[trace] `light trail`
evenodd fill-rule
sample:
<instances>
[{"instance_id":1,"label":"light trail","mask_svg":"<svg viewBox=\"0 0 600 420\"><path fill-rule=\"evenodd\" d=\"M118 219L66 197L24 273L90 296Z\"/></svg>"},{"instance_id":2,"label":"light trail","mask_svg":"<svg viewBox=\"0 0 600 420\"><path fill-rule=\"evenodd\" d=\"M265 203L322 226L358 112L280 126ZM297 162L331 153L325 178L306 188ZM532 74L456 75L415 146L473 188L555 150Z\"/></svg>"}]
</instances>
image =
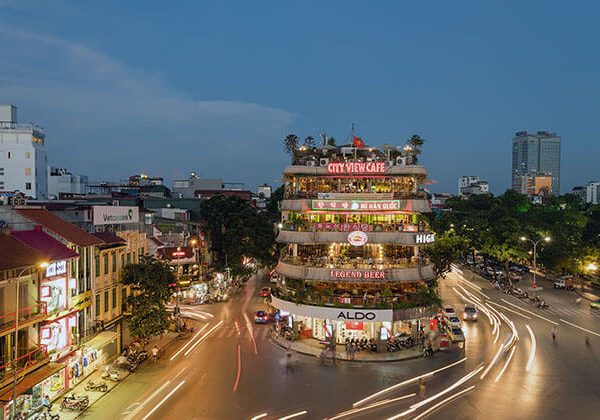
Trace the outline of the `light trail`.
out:
<instances>
[{"instance_id":1,"label":"light trail","mask_svg":"<svg viewBox=\"0 0 600 420\"><path fill-rule=\"evenodd\" d=\"M529 358L527 363L526 370L528 372L530 371L533 365L535 359L536 347L537 347L536 340L535 336L532 329L531 328L528 324L526 324L526 328L529 332L532 344L532 348L531 349Z\"/></svg>"},{"instance_id":2,"label":"light trail","mask_svg":"<svg viewBox=\"0 0 600 420\"><path fill-rule=\"evenodd\" d=\"M289 419L301 416L307 414L307 412L308 411L304 410L300 412L299 412L283 417L282 417L277 420L289 420Z\"/></svg>"},{"instance_id":3,"label":"light trail","mask_svg":"<svg viewBox=\"0 0 600 420\"><path fill-rule=\"evenodd\" d=\"M600 337L600 334L591 330L587 329L572 323L568 321L561 318L560 321L586 332L594 335Z\"/></svg>"},{"instance_id":4,"label":"light trail","mask_svg":"<svg viewBox=\"0 0 600 420\"><path fill-rule=\"evenodd\" d=\"M208 327L208 324L205 324L186 344L173 355L171 357L169 360L170 361L174 360L179 354L185 350L188 346L192 344L195 339L202 333L202 331Z\"/></svg>"},{"instance_id":5,"label":"light trail","mask_svg":"<svg viewBox=\"0 0 600 420\"><path fill-rule=\"evenodd\" d=\"M250 333L250 337L253 344L254 351L257 356L258 353L257 344L254 336L252 324L246 313L244 313L244 317L246 322L247 329L248 329Z\"/></svg>"},{"instance_id":6,"label":"light trail","mask_svg":"<svg viewBox=\"0 0 600 420\"><path fill-rule=\"evenodd\" d=\"M459 289L460 287L466 295L470 297L478 303L480 304L482 303L480 298L479 298L472 293L467 290L463 287L459 285Z\"/></svg>"},{"instance_id":7,"label":"light trail","mask_svg":"<svg viewBox=\"0 0 600 420\"><path fill-rule=\"evenodd\" d=\"M265 412L266 413L262 413L251 418L250 420L258 420L267 416L269 414Z\"/></svg>"},{"instance_id":8,"label":"light trail","mask_svg":"<svg viewBox=\"0 0 600 420\"><path fill-rule=\"evenodd\" d=\"M156 395L160 393L161 390L169 385L172 381L168 380L166 382L153 393L141 404L128 416L127 415L126 419L132 419L142 408L142 407L155 397Z\"/></svg>"},{"instance_id":9,"label":"light trail","mask_svg":"<svg viewBox=\"0 0 600 420\"><path fill-rule=\"evenodd\" d=\"M504 349L505 351L504 344L499 347L499 348L492 361L483 372L480 376L480 380L483 380L485 377L489 372L495 365L500 356L504 351Z\"/></svg>"},{"instance_id":10,"label":"light trail","mask_svg":"<svg viewBox=\"0 0 600 420\"><path fill-rule=\"evenodd\" d=\"M508 358L505 364L502 369L499 373L495 379L495 382L498 382L501 377L502 377L510 362L516 350L516 346L513 346L510 353Z\"/></svg>"},{"instance_id":11,"label":"light trail","mask_svg":"<svg viewBox=\"0 0 600 420\"><path fill-rule=\"evenodd\" d=\"M338 414L333 417L327 419L329 420L335 420L351 415L361 412L379 407L398 401L410 398L417 395L413 393L392 399L388 399L373 403L367 406L359 408L352 409Z\"/></svg>"},{"instance_id":12,"label":"light trail","mask_svg":"<svg viewBox=\"0 0 600 420\"><path fill-rule=\"evenodd\" d=\"M530 320L531 318L526 315L523 314L505 306L495 302L489 302L489 304L497 306L512 313L516 314L526 319Z\"/></svg>"},{"instance_id":13,"label":"light trail","mask_svg":"<svg viewBox=\"0 0 600 420\"><path fill-rule=\"evenodd\" d=\"M239 384L241 373L241 347L239 343L237 346L237 358L238 362L237 367L238 367L236 379L233 388L233 392L236 392Z\"/></svg>"},{"instance_id":14,"label":"light trail","mask_svg":"<svg viewBox=\"0 0 600 420\"><path fill-rule=\"evenodd\" d=\"M241 336L241 333L238 321L236 319L235 324L238 336Z\"/></svg>"},{"instance_id":15,"label":"light trail","mask_svg":"<svg viewBox=\"0 0 600 420\"><path fill-rule=\"evenodd\" d=\"M419 380L419 379L427 377L443 371L462 363L468 359L465 356L465 358L438 369L435 370L404 381L379 391L366 397L361 400L354 403L352 407L356 407L364 404L364 403L373 399L390 391Z\"/></svg>"},{"instance_id":16,"label":"light trail","mask_svg":"<svg viewBox=\"0 0 600 420\"><path fill-rule=\"evenodd\" d=\"M194 350L207 336L211 334L214 330L222 325L224 321L222 319L219 323L214 326L200 338L184 353L184 356L188 356L190 352Z\"/></svg>"},{"instance_id":17,"label":"light trail","mask_svg":"<svg viewBox=\"0 0 600 420\"><path fill-rule=\"evenodd\" d=\"M523 311L529 314L537 317L550 323L554 325L558 325L558 323L528 310L512 303L505 300L506 299L500 299L504 302Z\"/></svg>"},{"instance_id":18,"label":"light trail","mask_svg":"<svg viewBox=\"0 0 600 420\"><path fill-rule=\"evenodd\" d=\"M149 418L153 413L161 407L163 403L169 399L179 388L185 384L185 380L183 380L168 394L145 416L144 415L143 420L145 420Z\"/></svg>"},{"instance_id":19,"label":"light trail","mask_svg":"<svg viewBox=\"0 0 600 420\"><path fill-rule=\"evenodd\" d=\"M476 387L473 385L441 401L425 411L412 419L414 420L418 420L423 418L429 414L433 412L445 404L452 401L473 390Z\"/></svg>"}]
</instances>

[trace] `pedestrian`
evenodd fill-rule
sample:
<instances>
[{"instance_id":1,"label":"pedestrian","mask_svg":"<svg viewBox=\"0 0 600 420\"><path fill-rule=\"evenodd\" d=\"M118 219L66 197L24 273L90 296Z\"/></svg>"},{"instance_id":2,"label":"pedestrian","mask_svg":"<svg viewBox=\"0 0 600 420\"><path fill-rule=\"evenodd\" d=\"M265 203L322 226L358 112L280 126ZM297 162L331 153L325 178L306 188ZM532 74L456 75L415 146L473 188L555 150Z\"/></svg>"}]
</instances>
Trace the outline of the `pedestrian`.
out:
<instances>
[{"instance_id":1,"label":"pedestrian","mask_svg":"<svg viewBox=\"0 0 600 420\"><path fill-rule=\"evenodd\" d=\"M419 394L421 398L425 398L426 386L423 379L424 378L420 378L419 381Z\"/></svg>"},{"instance_id":2,"label":"pedestrian","mask_svg":"<svg viewBox=\"0 0 600 420\"><path fill-rule=\"evenodd\" d=\"M552 330L552 335L553 343L556 343L556 334L557 328L555 325Z\"/></svg>"},{"instance_id":3,"label":"pedestrian","mask_svg":"<svg viewBox=\"0 0 600 420\"><path fill-rule=\"evenodd\" d=\"M350 348L351 360L355 360L356 346L353 344L351 344Z\"/></svg>"},{"instance_id":4,"label":"pedestrian","mask_svg":"<svg viewBox=\"0 0 600 420\"><path fill-rule=\"evenodd\" d=\"M44 395L41 400L41 405L46 412L49 412L51 408L51 404L49 400L49 396L48 395Z\"/></svg>"},{"instance_id":5,"label":"pedestrian","mask_svg":"<svg viewBox=\"0 0 600 420\"><path fill-rule=\"evenodd\" d=\"M586 336L585 339L585 345L588 351L591 350L590 340L588 336Z\"/></svg>"},{"instance_id":6,"label":"pedestrian","mask_svg":"<svg viewBox=\"0 0 600 420\"><path fill-rule=\"evenodd\" d=\"M158 358L159 350L157 346L155 345L151 351L152 356L153 360L153 362L156 362L157 358Z\"/></svg>"}]
</instances>

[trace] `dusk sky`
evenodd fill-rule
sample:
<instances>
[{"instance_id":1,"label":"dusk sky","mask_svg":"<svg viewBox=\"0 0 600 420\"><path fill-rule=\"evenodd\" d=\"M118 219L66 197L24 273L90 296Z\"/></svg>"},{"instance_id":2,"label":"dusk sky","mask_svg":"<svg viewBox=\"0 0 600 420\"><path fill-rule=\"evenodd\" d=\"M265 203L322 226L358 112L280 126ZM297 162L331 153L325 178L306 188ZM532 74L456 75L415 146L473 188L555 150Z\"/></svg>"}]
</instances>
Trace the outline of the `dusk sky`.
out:
<instances>
[{"instance_id":1,"label":"dusk sky","mask_svg":"<svg viewBox=\"0 0 600 420\"><path fill-rule=\"evenodd\" d=\"M91 180L118 180L142 172L172 180L196 171L202 176L244 182L251 189L264 182L276 184L288 159L282 148L282 140L289 132L317 137L324 131L340 140L346 137L353 122L368 145L401 144L415 132L427 140L421 161L428 167L434 191L456 192L457 176L470 174L488 178L493 193L503 192L510 184L511 140L515 131L553 130L562 136L562 193L590 180L599 180L600 40L599 1L496 1L382 2L348 1L322 2L242 1L238 2L84 1L0 0L0 102L18 105L20 122L34 122L45 127L50 164L88 175Z\"/></svg>"}]
</instances>

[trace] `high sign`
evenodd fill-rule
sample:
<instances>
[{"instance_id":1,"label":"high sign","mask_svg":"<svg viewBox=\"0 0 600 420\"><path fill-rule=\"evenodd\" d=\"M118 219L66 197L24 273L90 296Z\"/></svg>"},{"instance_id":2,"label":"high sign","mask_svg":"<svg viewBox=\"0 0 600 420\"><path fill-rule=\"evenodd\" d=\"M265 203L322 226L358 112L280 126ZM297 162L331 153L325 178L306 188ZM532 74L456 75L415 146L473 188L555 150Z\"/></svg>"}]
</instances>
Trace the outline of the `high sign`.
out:
<instances>
[{"instance_id":1,"label":"high sign","mask_svg":"<svg viewBox=\"0 0 600 420\"><path fill-rule=\"evenodd\" d=\"M312 200L312 204L311 206L313 210L323 210L346 211L389 211L400 210L400 200Z\"/></svg>"},{"instance_id":2,"label":"high sign","mask_svg":"<svg viewBox=\"0 0 600 420\"><path fill-rule=\"evenodd\" d=\"M132 206L93 206L93 224L96 225L122 224L137 223L139 222L139 211L138 207Z\"/></svg>"},{"instance_id":3,"label":"high sign","mask_svg":"<svg viewBox=\"0 0 600 420\"><path fill-rule=\"evenodd\" d=\"M347 240L351 245L356 246L360 246L365 245L368 241L368 237L366 233L362 231L353 231L348 234L347 239Z\"/></svg>"},{"instance_id":4,"label":"high sign","mask_svg":"<svg viewBox=\"0 0 600 420\"><path fill-rule=\"evenodd\" d=\"M377 279L378 280L383 280L386 278L385 271L381 270L330 270L330 279L341 279L353 281L366 279L369 280Z\"/></svg>"},{"instance_id":5,"label":"high sign","mask_svg":"<svg viewBox=\"0 0 600 420\"><path fill-rule=\"evenodd\" d=\"M415 244L429 244L434 242L435 240L435 235L430 233L431 234L427 234L423 233L425 234L419 234L415 235Z\"/></svg>"},{"instance_id":6,"label":"high sign","mask_svg":"<svg viewBox=\"0 0 600 420\"><path fill-rule=\"evenodd\" d=\"M67 272L67 267L66 260L60 260L62 261L57 261L49 264L46 268L46 277L52 277L64 274Z\"/></svg>"},{"instance_id":7,"label":"high sign","mask_svg":"<svg viewBox=\"0 0 600 420\"><path fill-rule=\"evenodd\" d=\"M339 163L329 163L327 166L327 170L329 174L380 174L385 173L386 167L385 162L341 162Z\"/></svg>"}]
</instances>

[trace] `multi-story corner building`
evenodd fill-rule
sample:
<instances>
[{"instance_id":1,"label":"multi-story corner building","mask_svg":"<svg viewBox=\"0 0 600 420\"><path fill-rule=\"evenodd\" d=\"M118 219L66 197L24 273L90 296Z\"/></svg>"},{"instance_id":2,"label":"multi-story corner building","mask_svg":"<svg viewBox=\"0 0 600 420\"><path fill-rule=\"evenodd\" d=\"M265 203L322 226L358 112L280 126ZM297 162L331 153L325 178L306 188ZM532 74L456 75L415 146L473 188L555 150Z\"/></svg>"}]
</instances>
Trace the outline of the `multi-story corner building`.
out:
<instances>
[{"instance_id":1,"label":"multi-story corner building","mask_svg":"<svg viewBox=\"0 0 600 420\"><path fill-rule=\"evenodd\" d=\"M585 195L585 202L587 203L596 204L600 203L600 183L596 182L590 182L586 185L585 190L586 194Z\"/></svg>"},{"instance_id":2,"label":"multi-story corner building","mask_svg":"<svg viewBox=\"0 0 600 420\"><path fill-rule=\"evenodd\" d=\"M40 199L46 199L48 186L47 175L47 159L44 146L45 142L45 136L41 128L32 124L17 124L17 108L12 105L0 105L0 191L20 191L28 196Z\"/></svg>"},{"instance_id":3,"label":"multi-story corner building","mask_svg":"<svg viewBox=\"0 0 600 420\"><path fill-rule=\"evenodd\" d=\"M560 195L560 171L561 149L561 137L554 133L543 131L539 131L535 134L530 134L526 131L521 131L516 133L512 141L512 188L518 191L522 188L523 182L523 177L548 176L552 177L551 193L554 195Z\"/></svg>"},{"instance_id":4,"label":"multi-story corner building","mask_svg":"<svg viewBox=\"0 0 600 420\"><path fill-rule=\"evenodd\" d=\"M458 194L460 197L467 196L473 194L485 194L489 193L489 185L487 181L480 177L476 176L461 176L458 181Z\"/></svg>"},{"instance_id":5,"label":"multi-story corner building","mask_svg":"<svg viewBox=\"0 0 600 420\"><path fill-rule=\"evenodd\" d=\"M431 211L427 194L419 188L427 176L425 167L408 163L399 150L324 146L315 149L295 151L293 163L284 169L285 191L281 207L283 224L276 241L287 245L276 268L279 280L271 302L274 307L290 314L291 324L300 336L344 342L348 338L369 338L383 340L400 333L416 334L422 322L433 314L439 301L430 281L434 279L433 267L420 251L422 247L433 242L435 238L420 213Z\"/></svg>"}]
</instances>

